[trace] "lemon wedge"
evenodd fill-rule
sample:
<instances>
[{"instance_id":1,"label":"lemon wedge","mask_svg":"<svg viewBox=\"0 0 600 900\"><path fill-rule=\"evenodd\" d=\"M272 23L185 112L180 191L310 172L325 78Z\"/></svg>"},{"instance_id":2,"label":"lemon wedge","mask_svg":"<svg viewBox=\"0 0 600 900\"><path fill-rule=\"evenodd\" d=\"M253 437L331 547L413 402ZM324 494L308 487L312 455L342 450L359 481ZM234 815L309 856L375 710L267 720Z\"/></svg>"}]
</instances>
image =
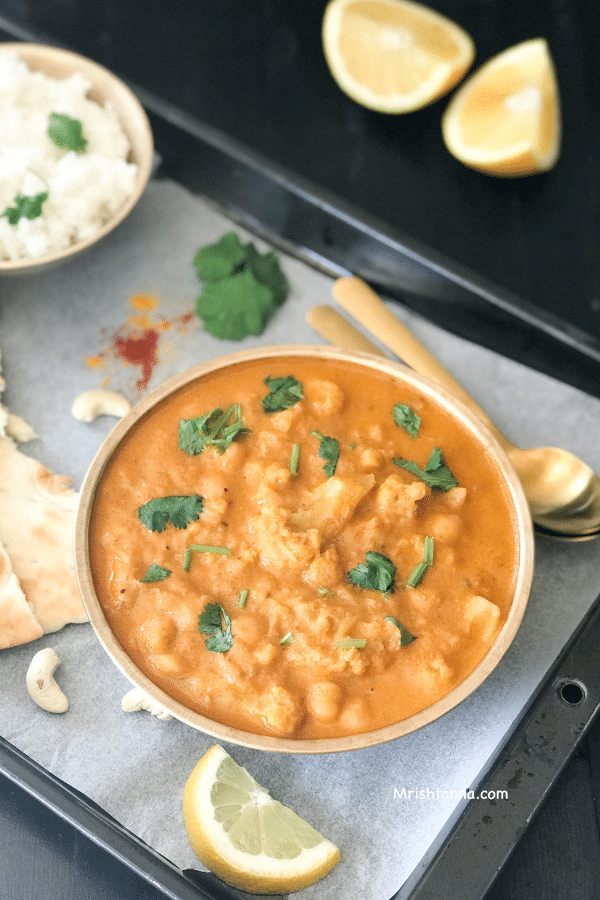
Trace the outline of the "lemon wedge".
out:
<instances>
[{"instance_id":1,"label":"lemon wedge","mask_svg":"<svg viewBox=\"0 0 600 900\"><path fill-rule=\"evenodd\" d=\"M512 46L489 60L468 78L451 99L442 119L442 133L447 150L468 167L493 175L509 177L530 175L548 170L553 167L559 156L561 135L560 99L553 61L546 41L540 37Z\"/></svg>"},{"instance_id":2,"label":"lemon wedge","mask_svg":"<svg viewBox=\"0 0 600 900\"><path fill-rule=\"evenodd\" d=\"M356 102L372 110L395 114L411 112L430 104L454 87L473 63L475 48L472 39L458 24L423 5L405 0L330 0L325 10L322 25L322 37L325 59L338 86Z\"/></svg>"},{"instance_id":3,"label":"lemon wedge","mask_svg":"<svg viewBox=\"0 0 600 900\"><path fill-rule=\"evenodd\" d=\"M203 864L227 883L250 893L284 893L300 890L320 880L334 868L341 858L337 847L291 810L272 798L245 769L238 765L220 745L214 745L199 761L190 775L184 788L183 803L184 821L191 847Z\"/></svg>"}]
</instances>

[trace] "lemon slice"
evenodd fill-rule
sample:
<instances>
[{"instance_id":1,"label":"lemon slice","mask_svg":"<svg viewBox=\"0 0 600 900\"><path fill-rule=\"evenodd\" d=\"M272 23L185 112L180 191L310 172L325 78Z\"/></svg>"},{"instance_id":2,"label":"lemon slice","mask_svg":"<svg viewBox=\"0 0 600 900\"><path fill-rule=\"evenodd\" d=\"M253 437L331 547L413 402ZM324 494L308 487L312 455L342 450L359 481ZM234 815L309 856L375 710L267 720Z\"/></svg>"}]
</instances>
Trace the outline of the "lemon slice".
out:
<instances>
[{"instance_id":1,"label":"lemon slice","mask_svg":"<svg viewBox=\"0 0 600 900\"><path fill-rule=\"evenodd\" d=\"M426 7L408 0L330 0L325 10L322 27L322 38L325 57L331 72L339 87L358 103L373 110L386 113L408 113L430 104L457 84L472 63L476 51L471 37L453 21Z\"/></svg>"},{"instance_id":2,"label":"lemon slice","mask_svg":"<svg viewBox=\"0 0 600 900\"><path fill-rule=\"evenodd\" d=\"M331 871L340 860L339 850L293 811L272 798L247 771L236 763L220 745L214 745L200 760L189 777L184 790L183 803L184 821L191 846L203 864L230 885L252 893L284 893L300 890L320 880Z\"/></svg>"},{"instance_id":3,"label":"lemon slice","mask_svg":"<svg viewBox=\"0 0 600 900\"><path fill-rule=\"evenodd\" d=\"M546 41L541 37L511 47L489 60L467 79L451 100L442 118L442 134L448 150L464 164L480 171L499 176L523 176L549 170L555 164L560 152L561 126L560 101L554 65Z\"/></svg>"}]
</instances>

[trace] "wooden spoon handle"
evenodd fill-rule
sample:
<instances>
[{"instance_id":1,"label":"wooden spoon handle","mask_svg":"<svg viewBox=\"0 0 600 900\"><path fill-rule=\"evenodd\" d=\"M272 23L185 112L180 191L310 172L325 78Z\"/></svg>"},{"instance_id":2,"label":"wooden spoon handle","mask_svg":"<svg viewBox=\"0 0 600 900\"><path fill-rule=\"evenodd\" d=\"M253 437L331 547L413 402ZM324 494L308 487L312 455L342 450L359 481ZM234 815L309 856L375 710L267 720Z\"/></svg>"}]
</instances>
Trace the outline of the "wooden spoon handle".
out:
<instances>
[{"instance_id":1,"label":"wooden spoon handle","mask_svg":"<svg viewBox=\"0 0 600 900\"><path fill-rule=\"evenodd\" d=\"M353 276L339 278L334 283L332 292L336 301L359 322L409 366L447 389L481 418L493 432L496 438L506 450L514 449L479 406L448 372L385 305L375 292L360 278Z\"/></svg>"},{"instance_id":2,"label":"wooden spoon handle","mask_svg":"<svg viewBox=\"0 0 600 900\"><path fill-rule=\"evenodd\" d=\"M382 351L359 331L339 313L333 307L326 305L319 305L311 308L306 315L306 320L319 335L336 347L346 350L365 352L382 355Z\"/></svg>"}]
</instances>

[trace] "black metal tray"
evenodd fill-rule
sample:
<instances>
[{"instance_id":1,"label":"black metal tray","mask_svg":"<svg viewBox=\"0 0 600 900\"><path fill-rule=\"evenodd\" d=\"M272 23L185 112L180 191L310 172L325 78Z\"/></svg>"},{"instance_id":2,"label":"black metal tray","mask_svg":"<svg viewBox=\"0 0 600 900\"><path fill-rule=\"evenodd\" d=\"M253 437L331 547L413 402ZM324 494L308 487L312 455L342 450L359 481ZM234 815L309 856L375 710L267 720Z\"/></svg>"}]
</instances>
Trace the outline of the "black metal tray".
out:
<instances>
[{"instance_id":1,"label":"black metal tray","mask_svg":"<svg viewBox=\"0 0 600 900\"><path fill-rule=\"evenodd\" d=\"M596 249L600 238L596 162L600 148L600 33L587 0L539 0L525 5L511 0L477 0L467 5L457 0L431 0L430 5L460 22L475 37L479 62L515 42L540 35L546 36L557 67L562 100L564 132L562 156L552 173L523 179L495 179L470 171L453 159L443 147L439 125L446 98L411 116L382 116L360 108L338 90L325 65L320 42L320 26L325 0L291 0L280 8L265 0L247 6L240 0L220 0L219 4L180 0L171 6L153 2L145 13L136 5L107 0L91 14L86 0L0 0L0 38L62 43L105 64L132 84L150 114L161 164L158 170L217 203L231 216L274 243L335 275L353 271L390 296L447 329L600 397L600 271Z\"/></svg>"},{"instance_id":2,"label":"black metal tray","mask_svg":"<svg viewBox=\"0 0 600 900\"><path fill-rule=\"evenodd\" d=\"M444 327L559 378L600 398L600 342L593 332L491 280L416 239L412 239L370 211L313 182L155 93L133 84L151 116L159 158L158 177L164 173L217 203L233 218L306 261L336 275L351 271ZM520 769L530 774L516 802L499 807L485 801L469 802L447 833L441 835L420 868L396 895L397 900L423 900L450 894L460 900L481 900L539 805L591 722L600 702L600 675L597 671L595 650L600 639L600 611L597 603L522 717L475 791L503 790ZM201 896L219 898L242 896L208 876L178 870L114 821L97 806L24 756L4 740L0 740L0 770L14 783L174 900ZM58 38L35 32L0 17L0 39L60 42ZM469 862L469 880L463 878L466 857ZM87 46L73 47L87 53Z\"/></svg>"},{"instance_id":3,"label":"black metal tray","mask_svg":"<svg viewBox=\"0 0 600 900\"><path fill-rule=\"evenodd\" d=\"M391 900L437 900L448 895L458 900L481 900L489 890L564 767L589 728L600 706L600 671L597 665L597 648L600 643L600 596L496 755L482 781L467 788L474 796L466 801L458 817L432 845L427 856ZM193 870L181 871L117 822L88 797L63 782L0 737L0 772L19 787L171 900L197 900L198 896L216 900L241 900L250 896L230 888L211 875ZM498 801L518 782L520 791L511 791L511 803Z\"/></svg>"}]
</instances>

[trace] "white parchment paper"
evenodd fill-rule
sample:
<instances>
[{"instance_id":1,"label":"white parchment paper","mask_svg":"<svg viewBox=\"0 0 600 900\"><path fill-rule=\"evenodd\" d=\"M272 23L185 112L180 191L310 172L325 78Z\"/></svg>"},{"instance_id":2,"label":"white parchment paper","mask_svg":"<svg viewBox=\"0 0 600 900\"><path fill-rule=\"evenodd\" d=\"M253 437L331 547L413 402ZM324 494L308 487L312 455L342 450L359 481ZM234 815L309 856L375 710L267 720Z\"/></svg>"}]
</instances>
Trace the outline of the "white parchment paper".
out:
<instances>
[{"instance_id":1,"label":"white parchment paper","mask_svg":"<svg viewBox=\"0 0 600 900\"><path fill-rule=\"evenodd\" d=\"M284 343L324 343L304 321L310 306L330 301L332 279L296 260L279 255L293 290L262 336L237 343L217 340L204 333L198 318L189 317L198 288L191 262L194 252L235 226L218 211L173 183L153 181L133 214L96 248L66 266L35 276L0 281L0 344L7 387L3 402L31 423L40 437L23 448L58 473L72 475L76 488L114 420L100 419L87 426L73 419L70 405L80 391L105 384L135 400L142 395L137 385L142 368L125 364L114 354L114 338L135 326L155 328L160 334L148 389L195 363L244 347ZM390 744L346 754L310 756L269 754L228 745L226 750L278 799L292 807L340 847L343 861L326 879L302 893L306 900L338 900L347 896L386 900L399 889L460 803L458 795L474 782L600 590L600 541L569 545L538 538L534 587L523 625L507 655L485 684L459 707L425 729ZM180 810L183 786L194 765L214 740L176 721L163 722L145 713L122 713L120 701L130 686L101 649L89 625L76 625L22 647L0 651L0 733L36 761L85 794L177 866L202 868L187 843ZM511 439L523 446L554 444L567 447L600 471L600 401L487 350L450 335L394 304L389 305L460 380ZM56 717L37 708L26 693L25 674L33 653L45 646L54 647L63 661L56 675L71 704L67 714ZM156 297L156 307L141 313L130 301L136 293Z\"/></svg>"}]
</instances>

